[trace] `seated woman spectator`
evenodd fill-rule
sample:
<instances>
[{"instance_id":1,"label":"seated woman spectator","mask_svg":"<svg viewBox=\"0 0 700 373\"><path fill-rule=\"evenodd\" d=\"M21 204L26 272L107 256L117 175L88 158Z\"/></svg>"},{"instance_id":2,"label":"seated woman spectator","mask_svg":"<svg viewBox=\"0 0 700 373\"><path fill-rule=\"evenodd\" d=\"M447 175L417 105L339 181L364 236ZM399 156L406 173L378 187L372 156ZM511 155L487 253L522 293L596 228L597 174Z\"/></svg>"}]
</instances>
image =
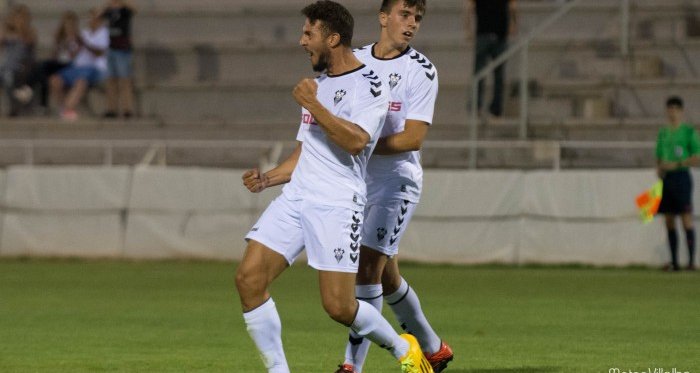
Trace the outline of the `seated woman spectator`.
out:
<instances>
[{"instance_id":1,"label":"seated woman spectator","mask_svg":"<svg viewBox=\"0 0 700 373\"><path fill-rule=\"evenodd\" d=\"M55 100L61 107L61 117L67 120L74 120L79 117L75 109L86 93L89 88L102 82L105 78L107 67L106 52L109 46L109 33L107 28L102 25L102 21L96 9L91 9L89 14L90 18L89 25L81 31L80 40L81 49L71 65L52 75L49 79L50 90Z\"/></svg>"},{"instance_id":2,"label":"seated woman spectator","mask_svg":"<svg viewBox=\"0 0 700 373\"><path fill-rule=\"evenodd\" d=\"M36 83L40 97L40 106L46 109L48 108L48 80L50 76L62 69L69 66L81 50L81 42L78 15L72 11L68 11L64 13L59 26L54 36L54 47L50 59L43 61L36 71Z\"/></svg>"},{"instance_id":3,"label":"seated woman spectator","mask_svg":"<svg viewBox=\"0 0 700 373\"><path fill-rule=\"evenodd\" d=\"M9 97L10 109L9 116L17 116L23 104L31 100L32 92L29 83L33 73L35 47L37 40L36 32L31 25L31 14L29 8L23 5L17 5L11 11L4 23L0 37L0 46L4 53L4 62L0 69L0 76L3 87Z\"/></svg>"}]
</instances>

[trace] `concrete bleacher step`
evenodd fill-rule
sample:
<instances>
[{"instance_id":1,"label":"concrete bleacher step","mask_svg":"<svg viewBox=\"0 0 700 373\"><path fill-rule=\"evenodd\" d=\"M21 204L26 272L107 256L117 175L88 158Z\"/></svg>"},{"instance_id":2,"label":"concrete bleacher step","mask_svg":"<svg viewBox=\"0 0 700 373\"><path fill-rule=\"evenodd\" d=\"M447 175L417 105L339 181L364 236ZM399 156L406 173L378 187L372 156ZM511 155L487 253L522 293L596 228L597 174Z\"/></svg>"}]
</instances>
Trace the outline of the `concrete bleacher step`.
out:
<instances>
[{"instance_id":1,"label":"concrete bleacher step","mask_svg":"<svg viewBox=\"0 0 700 373\"><path fill-rule=\"evenodd\" d=\"M671 95L679 95L689 102L694 102L700 99L700 92L696 89L699 81L695 79L679 79L659 78L657 79L645 79L615 80L611 81L591 79L583 80L578 79L550 81L542 84L543 97L549 98L554 97L584 98L589 97L602 97L610 100L612 106L611 111L620 116L636 116L663 117L665 110L665 100ZM688 104L685 111L687 119L691 121L700 120L700 109Z\"/></svg>"},{"instance_id":2,"label":"concrete bleacher step","mask_svg":"<svg viewBox=\"0 0 700 373\"><path fill-rule=\"evenodd\" d=\"M140 114L144 116L160 118L166 122L178 121L261 122L296 122L301 111L291 94L294 83L280 84L223 84L202 83L198 84L138 86ZM563 79L542 82L534 93L529 108L530 117L539 120L559 121L569 117L592 119L603 119L613 117L663 117L665 99L672 94L682 95L689 103L700 99L700 94L695 87L700 84L697 80L651 79L614 81L591 79ZM467 120L468 86L464 84L454 84L442 83L436 104L434 122L463 122ZM519 96L511 91L518 86L511 84L507 98L506 116L518 117ZM686 110L687 118L692 121L700 118L700 108L689 105Z\"/></svg>"},{"instance_id":3,"label":"concrete bleacher step","mask_svg":"<svg viewBox=\"0 0 700 373\"><path fill-rule=\"evenodd\" d=\"M142 115L149 117L157 117L166 122L179 121L260 122L283 122L298 123L300 108L292 96L293 84L264 84L232 85L196 84L192 85L161 85L153 87L139 87L140 106ZM466 86L446 84L441 89L436 103L435 122L462 121L466 119Z\"/></svg>"},{"instance_id":4,"label":"concrete bleacher step","mask_svg":"<svg viewBox=\"0 0 700 373\"><path fill-rule=\"evenodd\" d=\"M282 44L247 46L243 44L208 44L192 45L188 44L158 45L144 45L136 51L136 82L143 84L174 83L182 84L206 81L215 81L221 83L263 82L295 83L300 77L314 75L305 52L297 45ZM639 51L627 58L620 57L618 49L608 40L567 44L534 43L529 52L532 62L529 69L530 79L577 77L596 77L629 76L642 77L662 75L684 74L695 70L693 57L700 52L700 48L695 44L688 45L686 52L690 58L691 66L677 54L669 54L667 58L674 58L667 62L650 52ZM422 42L419 38L413 46L429 58L438 69L441 81L467 83L472 69L473 60L472 47L466 44L432 43ZM519 58L515 59L508 64L507 74L510 79L516 79L519 75Z\"/></svg>"},{"instance_id":5,"label":"concrete bleacher step","mask_svg":"<svg viewBox=\"0 0 700 373\"><path fill-rule=\"evenodd\" d=\"M528 139L562 141L655 141L659 129L664 122L663 118L632 118L610 119L566 119L555 122L533 118L527 125ZM479 139L500 140L519 140L520 126L518 119L512 118L502 118L480 122L478 131ZM464 122L435 123L428 133L428 140L470 140L471 123Z\"/></svg>"}]
</instances>

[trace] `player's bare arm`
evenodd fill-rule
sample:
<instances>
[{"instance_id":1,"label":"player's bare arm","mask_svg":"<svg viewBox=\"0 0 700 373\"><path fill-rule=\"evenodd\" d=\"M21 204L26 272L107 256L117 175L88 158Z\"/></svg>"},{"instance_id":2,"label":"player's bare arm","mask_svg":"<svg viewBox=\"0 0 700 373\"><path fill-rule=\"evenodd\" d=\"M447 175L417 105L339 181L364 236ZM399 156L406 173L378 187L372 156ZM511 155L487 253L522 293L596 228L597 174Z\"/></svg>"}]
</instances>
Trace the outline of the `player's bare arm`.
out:
<instances>
[{"instance_id":1,"label":"player's bare arm","mask_svg":"<svg viewBox=\"0 0 700 373\"><path fill-rule=\"evenodd\" d=\"M404 131L396 134L380 138L372 154L387 155L420 150L428 130L429 124L423 121L410 120L406 120Z\"/></svg>"},{"instance_id":2,"label":"player's bare arm","mask_svg":"<svg viewBox=\"0 0 700 373\"><path fill-rule=\"evenodd\" d=\"M263 173L258 169L256 168L246 171L242 177L243 183L246 188L253 193L259 193L268 187L283 184L289 182L298 161L301 150L301 142L299 142L296 149L294 151L288 158L270 171Z\"/></svg>"},{"instance_id":3,"label":"player's bare arm","mask_svg":"<svg viewBox=\"0 0 700 373\"><path fill-rule=\"evenodd\" d=\"M370 140L369 134L357 125L349 121L339 118L326 109L317 99L316 95L317 91L317 83L312 79L307 78L298 83L293 90L293 94L297 102L302 106L307 109L331 141L352 155L357 155L362 151Z\"/></svg>"}]
</instances>

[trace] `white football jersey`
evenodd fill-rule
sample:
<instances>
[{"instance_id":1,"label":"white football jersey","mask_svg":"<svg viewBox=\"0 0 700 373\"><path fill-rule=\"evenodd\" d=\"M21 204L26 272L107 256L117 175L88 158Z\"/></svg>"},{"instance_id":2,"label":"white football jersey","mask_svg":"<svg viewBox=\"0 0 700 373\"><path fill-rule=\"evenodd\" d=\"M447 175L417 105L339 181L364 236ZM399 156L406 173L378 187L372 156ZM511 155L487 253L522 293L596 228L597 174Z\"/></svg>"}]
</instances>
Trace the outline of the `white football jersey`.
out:
<instances>
[{"instance_id":1,"label":"white football jersey","mask_svg":"<svg viewBox=\"0 0 700 373\"><path fill-rule=\"evenodd\" d=\"M389 88L372 69L364 65L359 68L338 76L330 76L323 74L315 79L318 84L317 97L321 104L334 115L358 125L369 134L370 140L364 149L356 156L351 155L330 140L308 111L302 107L301 124L296 138L303 143L299 159L290 181L282 190L291 200L303 199L326 205L360 209L366 204L366 187L365 180L367 163L379 137L386 117L389 100Z\"/></svg>"},{"instance_id":2,"label":"white football jersey","mask_svg":"<svg viewBox=\"0 0 700 373\"><path fill-rule=\"evenodd\" d=\"M399 56L389 59L381 59L374 56L372 44L354 51L357 58L370 67L388 84L391 98L388 107L388 115L380 137L384 137L402 132L407 119L432 123L435 103L438 91L438 77L436 68L426 57L410 47ZM367 171L368 200L372 203L378 201L400 199L415 203L419 201L422 188L422 170L419 150L391 155L373 155L370 160Z\"/></svg>"}]
</instances>

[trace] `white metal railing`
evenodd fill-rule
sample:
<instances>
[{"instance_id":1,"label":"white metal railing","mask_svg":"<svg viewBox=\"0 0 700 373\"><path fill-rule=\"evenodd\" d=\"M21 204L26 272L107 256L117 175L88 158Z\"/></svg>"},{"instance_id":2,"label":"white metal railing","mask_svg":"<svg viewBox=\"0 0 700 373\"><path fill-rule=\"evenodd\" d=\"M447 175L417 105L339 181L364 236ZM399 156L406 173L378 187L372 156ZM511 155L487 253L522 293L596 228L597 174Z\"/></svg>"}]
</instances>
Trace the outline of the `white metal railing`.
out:
<instances>
[{"instance_id":1,"label":"white metal railing","mask_svg":"<svg viewBox=\"0 0 700 373\"><path fill-rule=\"evenodd\" d=\"M70 140L47 139L0 139L0 148L5 149L17 148L22 149L24 156L22 164L31 165L35 164L35 154L38 149L44 148L63 149L67 152L79 152L85 149L100 149L103 157L103 164L107 166L113 165L115 150L143 149L144 154L136 165L142 167L154 164L164 166L168 164L167 153L172 150L251 149L259 154L257 166L263 169L270 169L278 163L285 149L290 151L296 145L296 141L250 140ZM423 145L423 151L446 150L467 150L476 157L479 150L490 149L524 149L534 151L544 149L554 171L562 168L563 150L569 149L574 150L606 150L611 149L628 150L639 149L653 152L655 143L651 141L566 141L532 140L499 141L485 140L477 141L471 140L426 140ZM479 164L478 159L469 159L469 164L475 167Z\"/></svg>"},{"instance_id":2,"label":"white metal railing","mask_svg":"<svg viewBox=\"0 0 700 373\"><path fill-rule=\"evenodd\" d=\"M529 32L526 36L519 38L497 57L473 75L471 83L470 135L470 141L478 142L478 128L479 124L478 107L478 91L479 83L483 80L497 68L512 58L519 52L521 53L519 88L520 109L519 128L519 137L522 141L528 138L527 129L529 117L529 66L528 55L530 45L533 39L541 34L548 28L584 0L569 0L561 5L555 12ZM620 24L620 41L621 55L626 56L629 52L629 39L630 7L629 0L620 0ZM476 146L472 146L470 156L470 168L476 168Z\"/></svg>"}]
</instances>

